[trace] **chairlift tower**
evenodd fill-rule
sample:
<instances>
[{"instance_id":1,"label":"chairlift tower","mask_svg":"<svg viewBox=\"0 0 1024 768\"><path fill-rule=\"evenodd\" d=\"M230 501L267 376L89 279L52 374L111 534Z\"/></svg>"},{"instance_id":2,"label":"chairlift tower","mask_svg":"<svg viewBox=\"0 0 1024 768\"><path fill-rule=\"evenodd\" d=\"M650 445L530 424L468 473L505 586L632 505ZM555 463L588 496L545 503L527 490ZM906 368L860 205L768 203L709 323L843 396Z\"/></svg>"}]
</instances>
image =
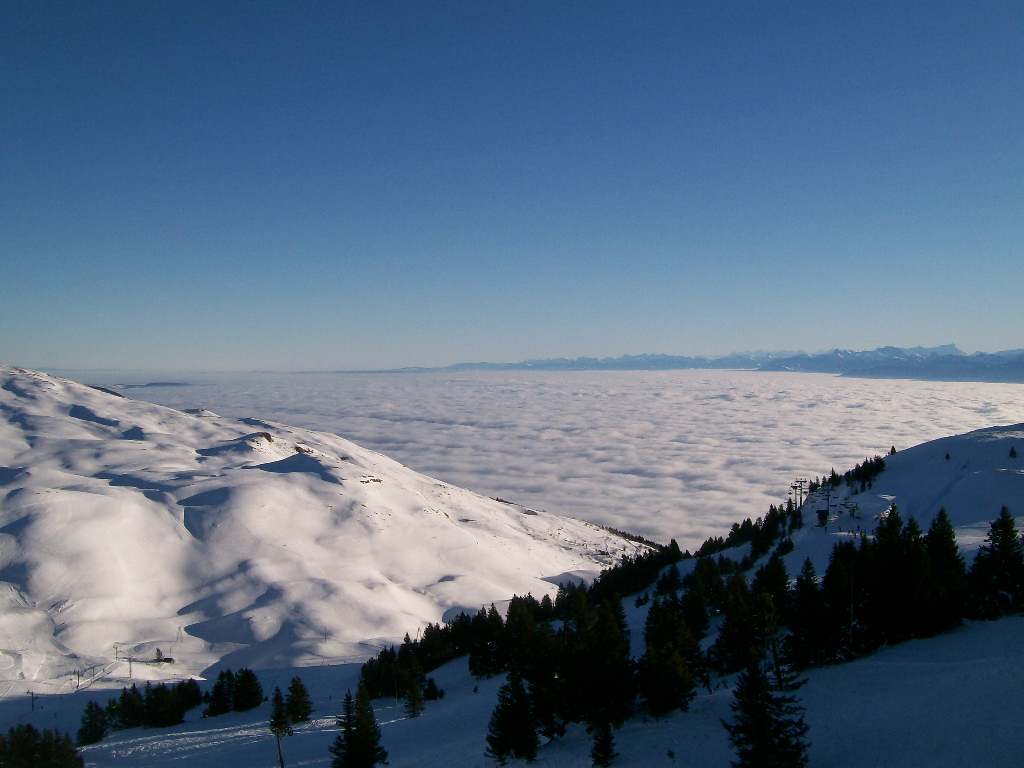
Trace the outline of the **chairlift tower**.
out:
<instances>
[{"instance_id":1,"label":"chairlift tower","mask_svg":"<svg viewBox=\"0 0 1024 768\"><path fill-rule=\"evenodd\" d=\"M794 483L793 487L797 492L798 496L798 500L797 504L798 508L801 507L805 498L805 492L809 484L809 480L806 478L797 478Z\"/></svg>"}]
</instances>

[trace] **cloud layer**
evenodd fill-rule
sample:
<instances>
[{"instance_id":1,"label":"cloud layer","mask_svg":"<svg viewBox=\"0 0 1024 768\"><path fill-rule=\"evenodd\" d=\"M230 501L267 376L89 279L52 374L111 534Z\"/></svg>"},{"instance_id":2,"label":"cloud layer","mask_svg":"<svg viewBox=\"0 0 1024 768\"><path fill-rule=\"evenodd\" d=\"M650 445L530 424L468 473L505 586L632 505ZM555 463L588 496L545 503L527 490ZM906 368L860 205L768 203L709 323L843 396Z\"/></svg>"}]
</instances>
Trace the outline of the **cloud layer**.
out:
<instances>
[{"instance_id":1,"label":"cloud layer","mask_svg":"<svg viewBox=\"0 0 1024 768\"><path fill-rule=\"evenodd\" d=\"M827 375L736 371L514 372L405 374L262 374L208 377L188 387L134 389L132 396L175 407L206 407L224 415L249 416L335 433L390 456L414 469L484 494L639 533L664 542L673 537L691 549L709 535L719 535L738 519L763 514L769 504L784 499L794 478L849 468L868 455L982 427L1024 422L1024 385L847 379Z\"/></svg>"}]
</instances>

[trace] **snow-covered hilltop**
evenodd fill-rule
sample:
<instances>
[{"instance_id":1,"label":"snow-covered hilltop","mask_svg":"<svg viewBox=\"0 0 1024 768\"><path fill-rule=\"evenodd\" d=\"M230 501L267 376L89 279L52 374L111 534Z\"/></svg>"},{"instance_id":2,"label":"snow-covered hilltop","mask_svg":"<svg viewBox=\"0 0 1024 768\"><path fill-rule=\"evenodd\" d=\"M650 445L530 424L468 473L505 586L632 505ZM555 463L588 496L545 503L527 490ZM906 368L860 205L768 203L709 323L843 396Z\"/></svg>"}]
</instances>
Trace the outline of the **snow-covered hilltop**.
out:
<instances>
[{"instance_id":1,"label":"snow-covered hilltop","mask_svg":"<svg viewBox=\"0 0 1024 768\"><path fill-rule=\"evenodd\" d=\"M56 691L82 679L126 676L128 656L135 660L135 678L194 674L221 659L235 666L291 666L366 657L373 639L399 637L456 610L523 594L549 593L563 573L597 570L639 547L590 524L492 500L416 473L383 456L338 437L250 419L226 419L206 411L184 413L127 399L49 375L0 367L0 680ZM157 647L176 663L140 665L155 658Z\"/></svg>"},{"instance_id":2,"label":"snow-covered hilltop","mask_svg":"<svg viewBox=\"0 0 1024 768\"><path fill-rule=\"evenodd\" d=\"M877 526L881 516L895 503L904 521L913 516L925 531L941 508L945 508L955 529L958 543L970 562L989 531L990 525L1004 505L1024 520L1024 424L983 429L927 442L884 457L885 469L862 490L860 483L827 485L809 495L803 505L804 529L793 536L795 548L785 559L790 575L795 576L805 558L810 556L819 573L823 573L833 544L844 537L871 533ZM826 526L820 527L819 511L828 513Z\"/></svg>"}]
</instances>

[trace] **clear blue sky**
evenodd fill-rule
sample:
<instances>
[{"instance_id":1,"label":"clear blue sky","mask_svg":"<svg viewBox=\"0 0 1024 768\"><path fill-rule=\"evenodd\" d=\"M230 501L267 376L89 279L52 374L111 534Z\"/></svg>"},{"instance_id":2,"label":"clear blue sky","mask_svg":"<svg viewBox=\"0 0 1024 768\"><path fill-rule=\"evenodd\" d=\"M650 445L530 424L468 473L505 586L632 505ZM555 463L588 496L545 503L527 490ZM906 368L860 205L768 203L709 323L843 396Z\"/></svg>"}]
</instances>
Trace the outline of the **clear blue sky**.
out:
<instances>
[{"instance_id":1,"label":"clear blue sky","mask_svg":"<svg viewBox=\"0 0 1024 768\"><path fill-rule=\"evenodd\" d=\"M47 3L10 1L0 6L0 363L30 366L192 369L348 369L650 352L689 354L750 350L956 343L971 351L1024 347L1024 3L640 3Z\"/></svg>"}]
</instances>

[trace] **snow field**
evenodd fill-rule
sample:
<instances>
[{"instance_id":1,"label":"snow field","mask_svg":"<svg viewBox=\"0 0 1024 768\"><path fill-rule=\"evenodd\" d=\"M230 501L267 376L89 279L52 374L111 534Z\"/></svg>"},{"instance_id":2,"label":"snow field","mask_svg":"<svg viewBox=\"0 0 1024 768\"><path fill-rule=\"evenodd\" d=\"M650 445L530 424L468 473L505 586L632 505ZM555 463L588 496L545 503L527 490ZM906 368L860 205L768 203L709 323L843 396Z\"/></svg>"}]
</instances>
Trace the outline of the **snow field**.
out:
<instances>
[{"instance_id":1,"label":"snow field","mask_svg":"<svg viewBox=\"0 0 1024 768\"><path fill-rule=\"evenodd\" d=\"M207 411L190 414L124 399L48 375L0 368L0 683L13 691L65 689L83 673L89 685L122 685L128 670L121 658L135 658L134 678L198 675L218 661L233 667L286 667L365 658L383 640L399 639L459 607L473 608L517 593L552 593L560 575L573 570L591 574L638 546L589 524L500 503L424 476L338 437L254 420L223 419ZM176 660L173 665L141 664L159 649Z\"/></svg>"}]
</instances>

